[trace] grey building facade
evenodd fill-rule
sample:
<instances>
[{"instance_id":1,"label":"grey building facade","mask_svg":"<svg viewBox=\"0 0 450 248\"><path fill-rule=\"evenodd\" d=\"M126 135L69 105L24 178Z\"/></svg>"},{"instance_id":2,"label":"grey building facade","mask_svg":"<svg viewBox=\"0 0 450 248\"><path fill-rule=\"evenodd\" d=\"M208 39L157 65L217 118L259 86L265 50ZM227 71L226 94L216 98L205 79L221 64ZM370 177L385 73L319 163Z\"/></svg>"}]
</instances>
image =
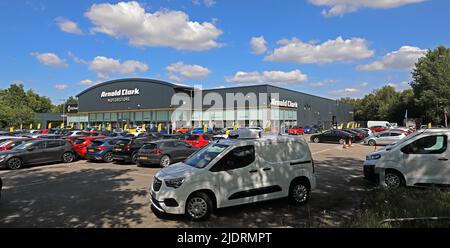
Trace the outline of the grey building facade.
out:
<instances>
[{"instance_id":1,"label":"grey building facade","mask_svg":"<svg viewBox=\"0 0 450 248\"><path fill-rule=\"evenodd\" d=\"M215 89L199 90L194 88L151 79L121 79L106 82L93 86L77 95L79 104L77 113L68 113L67 124L73 124L78 127L95 126L118 128L137 126L144 124L151 127L161 124L165 129L174 129L180 127L200 127L206 124L211 127L230 127L237 123L241 127L258 126L266 128L275 128L295 126L307 126L318 125L325 128L329 128L334 124L353 121L353 106L333 100L287 89L269 85L261 85ZM179 111L179 107L186 104L191 105L193 111ZM187 100L177 101L173 100L173 95L181 95ZM244 103L239 105L235 99L240 98L244 99ZM201 97L201 106L195 104L199 96ZM220 96L223 101L220 105L216 99Z\"/></svg>"}]
</instances>

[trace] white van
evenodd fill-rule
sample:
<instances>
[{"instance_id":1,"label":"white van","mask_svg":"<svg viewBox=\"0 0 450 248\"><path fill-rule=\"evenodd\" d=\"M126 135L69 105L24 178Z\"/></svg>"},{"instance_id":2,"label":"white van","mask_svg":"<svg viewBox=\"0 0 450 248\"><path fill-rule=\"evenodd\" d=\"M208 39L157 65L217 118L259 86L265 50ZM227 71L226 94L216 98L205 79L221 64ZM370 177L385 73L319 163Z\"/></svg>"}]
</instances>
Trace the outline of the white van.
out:
<instances>
[{"instance_id":1,"label":"white van","mask_svg":"<svg viewBox=\"0 0 450 248\"><path fill-rule=\"evenodd\" d=\"M245 136L245 130L237 130L239 137L231 134L229 140L221 140L207 146L190 156L184 163L180 163L164 168L156 174L151 189L152 209L161 212L172 214L186 214L191 220L198 221L207 219L215 208L220 208L280 198L288 197L293 204L302 205L308 201L310 194L310 190L315 188L314 166L311 153L307 143L302 137L285 136L267 137L259 138L255 131L251 137Z\"/></svg>"},{"instance_id":2,"label":"white van","mask_svg":"<svg viewBox=\"0 0 450 248\"><path fill-rule=\"evenodd\" d=\"M366 179L379 182L381 186L389 187L410 186L433 185L437 184L442 185L450 185L450 152L449 145L450 129L426 129L416 131L393 145L391 145L382 150L369 154L364 163L364 175Z\"/></svg>"},{"instance_id":3,"label":"white van","mask_svg":"<svg viewBox=\"0 0 450 248\"><path fill-rule=\"evenodd\" d=\"M367 127L369 128L377 126L385 127L389 128L393 128L391 124L387 121L368 121L367 123Z\"/></svg>"}]
</instances>

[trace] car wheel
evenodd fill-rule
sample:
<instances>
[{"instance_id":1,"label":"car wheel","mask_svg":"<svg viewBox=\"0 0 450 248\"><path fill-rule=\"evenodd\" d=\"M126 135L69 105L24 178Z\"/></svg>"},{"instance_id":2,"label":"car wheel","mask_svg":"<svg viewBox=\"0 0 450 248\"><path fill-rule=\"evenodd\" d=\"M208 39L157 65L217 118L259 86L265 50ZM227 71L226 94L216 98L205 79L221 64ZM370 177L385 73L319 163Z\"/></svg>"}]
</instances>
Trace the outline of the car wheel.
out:
<instances>
[{"instance_id":1,"label":"car wheel","mask_svg":"<svg viewBox=\"0 0 450 248\"><path fill-rule=\"evenodd\" d=\"M297 180L291 183L289 194L289 199L292 204L299 205L303 205L309 200L310 194L310 189L309 185L306 181L302 180Z\"/></svg>"},{"instance_id":2,"label":"car wheel","mask_svg":"<svg viewBox=\"0 0 450 248\"><path fill-rule=\"evenodd\" d=\"M133 164L137 164L138 162L138 153L136 152L132 154L131 159Z\"/></svg>"},{"instance_id":3,"label":"car wheel","mask_svg":"<svg viewBox=\"0 0 450 248\"><path fill-rule=\"evenodd\" d=\"M376 145L376 141L374 140L369 140L368 143L369 146L375 146Z\"/></svg>"},{"instance_id":4,"label":"car wheel","mask_svg":"<svg viewBox=\"0 0 450 248\"><path fill-rule=\"evenodd\" d=\"M7 167L12 170L17 170L21 168L23 164L22 160L19 158L12 158L7 161Z\"/></svg>"},{"instance_id":5,"label":"car wheel","mask_svg":"<svg viewBox=\"0 0 450 248\"><path fill-rule=\"evenodd\" d=\"M64 152L62 159L64 163L71 163L75 160L75 156L74 154L70 152L66 152L65 154Z\"/></svg>"},{"instance_id":6,"label":"car wheel","mask_svg":"<svg viewBox=\"0 0 450 248\"><path fill-rule=\"evenodd\" d=\"M316 136L313 140L314 143L319 143L320 141L321 140L317 137Z\"/></svg>"},{"instance_id":7,"label":"car wheel","mask_svg":"<svg viewBox=\"0 0 450 248\"><path fill-rule=\"evenodd\" d=\"M171 160L169 156L167 155L163 155L160 160L160 166L163 168L167 167L171 164Z\"/></svg>"},{"instance_id":8,"label":"car wheel","mask_svg":"<svg viewBox=\"0 0 450 248\"><path fill-rule=\"evenodd\" d=\"M388 188L398 188L404 186L405 184L404 180L401 174L397 172L393 171L388 171L386 172L385 173L385 183Z\"/></svg>"},{"instance_id":9,"label":"car wheel","mask_svg":"<svg viewBox=\"0 0 450 248\"><path fill-rule=\"evenodd\" d=\"M107 152L103 157L103 161L107 163L112 163L113 161L113 156L112 152Z\"/></svg>"},{"instance_id":10,"label":"car wheel","mask_svg":"<svg viewBox=\"0 0 450 248\"><path fill-rule=\"evenodd\" d=\"M212 202L210 198L207 194L202 192L197 192L199 193L194 193L188 200L186 204L186 214L189 219L193 221L202 221L208 219L212 212L213 206Z\"/></svg>"}]
</instances>

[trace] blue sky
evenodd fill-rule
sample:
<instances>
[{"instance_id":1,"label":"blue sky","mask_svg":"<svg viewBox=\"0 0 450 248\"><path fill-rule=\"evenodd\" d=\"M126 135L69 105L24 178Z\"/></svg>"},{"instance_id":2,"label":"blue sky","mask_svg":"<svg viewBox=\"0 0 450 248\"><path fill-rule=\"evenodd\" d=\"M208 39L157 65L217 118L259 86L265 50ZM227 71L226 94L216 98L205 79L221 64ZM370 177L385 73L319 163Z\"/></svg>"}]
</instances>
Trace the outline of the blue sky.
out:
<instances>
[{"instance_id":1,"label":"blue sky","mask_svg":"<svg viewBox=\"0 0 450 248\"><path fill-rule=\"evenodd\" d=\"M5 0L0 2L0 29L2 33L2 45L0 49L0 83L3 88L14 82L19 82L56 102L78 93L93 84L117 78L132 77L155 78L188 85L201 84L206 88L266 83L332 98L347 96L359 97L386 84L391 84L400 89L407 88L406 82L411 80L410 72L412 64L427 51L439 45L450 46L450 36L447 31L450 20L450 1L440 0L393 0L389 1L313 0L256 1L228 0L171 0L124 2L113 1Z\"/></svg>"}]
</instances>

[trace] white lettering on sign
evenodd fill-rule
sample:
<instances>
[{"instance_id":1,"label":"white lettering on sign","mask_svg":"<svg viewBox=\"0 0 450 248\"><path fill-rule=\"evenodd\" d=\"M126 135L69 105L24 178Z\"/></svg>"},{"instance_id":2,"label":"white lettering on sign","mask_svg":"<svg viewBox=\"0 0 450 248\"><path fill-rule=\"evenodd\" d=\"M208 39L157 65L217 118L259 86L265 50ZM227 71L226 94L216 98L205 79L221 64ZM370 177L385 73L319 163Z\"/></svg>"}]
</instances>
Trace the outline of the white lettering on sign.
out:
<instances>
[{"instance_id":1,"label":"white lettering on sign","mask_svg":"<svg viewBox=\"0 0 450 248\"><path fill-rule=\"evenodd\" d=\"M107 92L103 91L101 94L101 98L118 97L123 96L127 96L140 95L140 90L137 88L133 89L126 89L118 90Z\"/></svg>"},{"instance_id":2,"label":"white lettering on sign","mask_svg":"<svg viewBox=\"0 0 450 248\"><path fill-rule=\"evenodd\" d=\"M291 101L287 100L283 100L271 99L271 106L285 107L292 108L298 108L298 103L296 102Z\"/></svg>"}]
</instances>

